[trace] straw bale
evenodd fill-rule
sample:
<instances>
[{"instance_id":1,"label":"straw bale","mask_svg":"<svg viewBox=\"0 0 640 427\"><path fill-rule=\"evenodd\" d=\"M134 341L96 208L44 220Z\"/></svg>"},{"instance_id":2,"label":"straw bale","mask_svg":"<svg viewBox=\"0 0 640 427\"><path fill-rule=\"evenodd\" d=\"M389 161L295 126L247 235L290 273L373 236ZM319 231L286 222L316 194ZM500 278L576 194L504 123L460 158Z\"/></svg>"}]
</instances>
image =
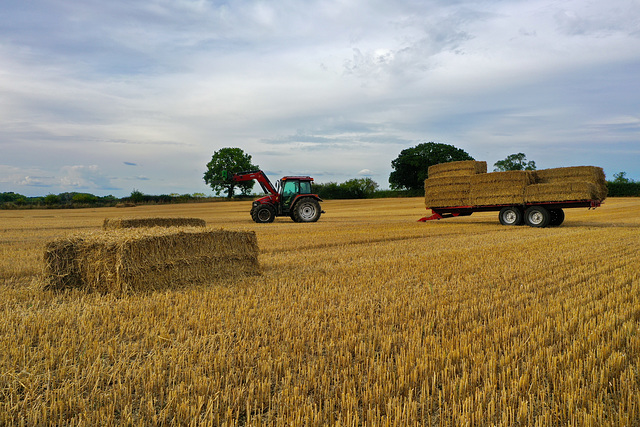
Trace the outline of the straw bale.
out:
<instances>
[{"instance_id":1,"label":"straw bale","mask_svg":"<svg viewBox=\"0 0 640 427\"><path fill-rule=\"evenodd\" d=\"M550 183L562 181L572 181L591 182L596 183L600 181L605 182L605 176L602 168L593 166L576 166L574 167L568 167L545 169L535 171L536 181L538 183Z\"/></svg>"},{"instance_id":2,"label":"straw bale","mask_svg":"<svg viewBox=\"0 0 640 427\"><path fill-rule=\"evenodd\" d=\"M524 196L525 188L534 182L534 177L530 171L506 171L475 175L471 177L470 182L471 183L469 199L471 204L475 206L490 205L513 204L522 204L524 201Z\"/></svg>"},{"instance_id":3,"label":"straw bale","mask_svg":"<svg viewBox=\"0 0 640 427\"><path fill-rule=\"evenodd\" d=\"M50 242L45 252L45 273L49 288L56 289L79 287L100 292L127 293L134 291L156 290L179 287L191 283L209 282L219 278L240 275L254 275L259 273L257 238L254 232L211 230L194 227L175 229L157 227L153 228L114 229L108 233L92 232Z\"/></svg>"},{"instance_id":4,"label":"straw bale","mask_svg":"<svg viewBox=\"0 0 640 427\"><path fill-rule=\"evenodd\" d=\"M495 172L475 175L471 177L471 183L472 187L480 184L493 183L498 183L507 185L509 183L513 183L513 185L528 185L534 183L534 177L531 171L507 171L505 172Z\"/></svg>"},{"instance_id":5,"label":"straw bale","mask_svg":"<svg viewBox=\"0 0 640 427\"><path fill-rule=\"evenodd\" d=\"M429 178L425 180L425 204L427 208L436 207L442 207L463 206L468 205L469 192L470 186L470 176L449 176L447 177Z\"/></svg>"},{"instance_id":6,"label":"straw bale","mask_svg":"<svg viewBox=\"0 0 640 427\"><path fill-rule=\"evenodd\" d=\"M44 259L45 267L45 275L47 276L48 286L52 288L59 289L79 287L81 282L77 262L77 249L80 243L81 239L76 237L59 239L49 242L45 245Z\"/></svg>"},{"instance_id":7,"label":"straw bale","mask_svg":"<svg viewBox=\"0 0 640 427\"><path fill-rule=\"evenodd\" d=\"M487 166L486 161L478 161L471 160L467 161L459 161L442 163L428 167L428 178L438 178L448 176L466 176L485 173L487 172Z\"/></svg>"},{"instance_id":8,"label":"straw bale","mask_svg":"<svg viewBox=\"0 0 640 427\"><path fill-rule=\"evenodd\" d=\"M471 193L469 200L471 205L476 206L494 205L515 204L522 204L524 201L524 187L519 189L517 188L509 187L497 188L493 187L489 190L479 189L474 188Z\"/></svg>"},{"instance_id":9,"label":"straw bale","mask_svg":"<svg viewBox=\"0 0 640 427\"><path fill-rule=\"evenodd\" d=\"M569 182L547 183L529 185L525 190L525 202L554 202L598 199L598 189L595 183L590 182L568 181Z\"/></svg>"},{"instance_id":10,"label":"straw bale","mask_svg":"<svg viewBox=\"0 0 640 427\"><path fill-rule=\"evenodd\" d=\"M593 199L605 200L607 194L607 190L605 174L602 168L593 166L577 166L573 167L568 167L547 169L539 170L535 172L536 183L543 184L577 182L589 182L594 184L596 188Z\"/></svg>"},{"instance_id":11,"label":"straw bale","mask_svg":"<svg viewBox=\"0 0 640 427\"><path fill-rule=\"evenodd\" d=\"M206 227L206 221L202 219L196 218L168 217L152 217L150 218L106 218L103 223L103 229L118 229L127 228L150 227L180 227L185 226Z\"/></svg>"}]
</instances>

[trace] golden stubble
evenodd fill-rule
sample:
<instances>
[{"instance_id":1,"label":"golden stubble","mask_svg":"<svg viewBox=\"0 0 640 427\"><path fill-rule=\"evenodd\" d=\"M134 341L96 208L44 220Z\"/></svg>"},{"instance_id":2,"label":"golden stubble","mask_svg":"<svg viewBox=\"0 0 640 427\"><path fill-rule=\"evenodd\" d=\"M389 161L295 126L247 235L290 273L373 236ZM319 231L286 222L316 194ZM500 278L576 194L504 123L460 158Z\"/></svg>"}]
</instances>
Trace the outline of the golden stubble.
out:
<instances>
[{"instance_id":1,"label":"golden stubble","mask_svg":"<svg viewBox=\"0 0 640 427\"><path fill-rule=\"evenodd\" d=\"M64 211L0 211L0 293L0 425L479 425L636 425L640 419L640 282L638 244L640 240L640 199L608 199L601 208L567 210L565 223L559 228L500 227L495 213L474 214L470 217L420 223L415 221L425 214L423 198L352 201L327 201L319 223L299 225L281 217L272 224L253 224L249 217L250 203L241 202ZM42 291L40 280L44 243L80 230L99 230L105 218L121 215L147 217L179 216L204 218L208 227L257 232L263 275L225 280L168 291L138 293L122 297L78 290L64 292Z\"/></svg>"}]
</instances>

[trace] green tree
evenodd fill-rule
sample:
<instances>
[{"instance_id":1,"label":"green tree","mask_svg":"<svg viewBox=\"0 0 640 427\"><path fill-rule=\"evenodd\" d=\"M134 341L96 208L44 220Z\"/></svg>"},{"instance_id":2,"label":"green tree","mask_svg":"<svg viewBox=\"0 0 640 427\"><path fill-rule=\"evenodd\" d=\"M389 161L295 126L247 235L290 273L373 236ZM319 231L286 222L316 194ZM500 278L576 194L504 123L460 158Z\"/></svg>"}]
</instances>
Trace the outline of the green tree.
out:
<instances>
[{"instance_id":1,"label":"green tree","mask_svg":"<svg viewBox=\"0 0 640 427\"><path fill-rule=\"evenodd\" d=\"M343 188L345 194L348 198L359 199L366 198L372 196L375 192L379 186L374 180L369 177L365 178L356 178L348 180L341 184L340 183L340 187Z\"/></svg>"},{"instance_id":2,"label":"green tree","mask_svg":"<svg viewBox=\"0 0 640 427\"><path fill-rule=\"evenodd\" d=\"M145 197L145 195L140 191L136 189L133 189L131 193L129 198L132 202L136 203L140 203L144 201Z\"/></svg>"},{"instance_id":3,"label":"green tree","mask_svg":"<svg viewBox=\"0 0 640 427\"><path fill-rule=\"evenodd\" d=\"M52 194L48 194L48 195L44 197L44 203L47 205L55 205L60 203L60 198L58 195Z\"/></svg>"},{"instance_id":4,"label":"green tree","mask_svg":"<svg viewBox=\"0 0 640 427\"><path fill-rule=\"evenodd\" d=\"M626 177L626 172L622 171L615 174L614 173L614 178L613 182L616 183L633 183L633 181Z\"/></svg>"},{"instance_id":5,"label":"green tree","mask_svg":"<svg viewBox=\"0 0 640 427\"><path fill-rule=\"evenodd\" d=\"M494 165L494 171L503 171L526 170L536 170L536 166L534 161L527 161L525 153L519 153L515 154L508 155L504 160L497 161Z\"/></svg>"},{"instance_id":6,"label":"green tree","mask_svg":"<svg viewBox=\"0 0 640 427\"><path fill-rule=\"evenodd\" d=\"M432 165L454 161L475 160L468 153L463 150L448 144L429 142L419 144L414 147L402 150L398 157L391 163L393 170L389 177L389 182L392 189L397 190L407 189L410 190L421 190L424 186L424 181L428 176L428 168Z\"/></svg>"},{"instance_id":7,"label":"green tree","mask_svg":"<svg viewBox=\"0 0 640 427\"><path fill-rule=\"evenodd\" d=\"M259 166L252 164L251 155L247 154L240 148L222 148L214 153L210 162L206 165L207 169L203 177L204 181L211 186L214 192L218 195L223 191L227 193L227 197L230 198L234 195L234 189L239 188L244 195L248 194L253 187L255 181L235 182L229 179L232 174L245 171L259 170ZM224 173L228 174L226 177Z\"/></svg>"},{"instance_id":8,"label":"green tree","mask_svg":"<svg viewBox=\"0 0 640 427\"><path fill-rule=\"evenodd\" d=\"M0 203L13 203L19 205L23 205L27 203L27 197L23 195L17 193L11 192L3 192L5 193L0 193Z\"/></svg>"},{"instance_id":9,"label":"green tree","mask_svg":"<svg viewBox=\"0 0 640 427\"><path fill-rule=\"evenodd\" d=\"M92 194L88 193L75 193L72 197L72 201L76 203L92 204L93 203L97 202L98 198L98 197Z\"/></svg>"},{"instance_id":10,"label":"green tree","mask_svg":"<svg viewBox=\"0 0 640 427\"><path fill-rule=\"evenodd\" d=\"M342 192L341 185L335 182L320 183L312 182L312 192L319 195L322 199L335 199L344 198L340 196Z\"/></svg>"}]
</instances>

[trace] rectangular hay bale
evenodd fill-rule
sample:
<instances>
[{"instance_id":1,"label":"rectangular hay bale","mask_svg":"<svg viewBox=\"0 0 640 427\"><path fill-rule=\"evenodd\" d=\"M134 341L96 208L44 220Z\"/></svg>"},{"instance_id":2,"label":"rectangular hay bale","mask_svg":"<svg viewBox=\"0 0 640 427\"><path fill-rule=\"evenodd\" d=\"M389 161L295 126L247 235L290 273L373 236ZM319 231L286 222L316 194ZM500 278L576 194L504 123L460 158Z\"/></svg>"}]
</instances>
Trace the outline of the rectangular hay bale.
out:
<instances>
[{"instance_id":1,"label":"rectangular hay bale","mask_svg":"<svg viewBox=\"0 0 640 427\"><path fill-rule=\"evenodd\" d=\"M57 239L46 244L44 253L45 275L48 288L61 289L80 287L81 280L77 263L78 249L81 239L76 237Z\"/></svg>"},{"instance_id":2,"label":"rectangular hay bale","mask_svg":"<svg viewBox=\"0 0 640 427\"><path fill-rule=\"evenodd\" d=\"M470 176L450 176L446 177L429 178L425 180L424 186L425 190L425 204L427 208L441 207L464 206L468 204L470 184Z\"/></svg>"},{"instance_id":3,"label":"rectangular hay bale","mask_svg":"<svg viewBox=\"0 0 640 427\"><path fill-rule=\"evenodd\" d=\"M600 182L605 182L605 176L602 168L593 166L575 166L573 167L566 167L538 170L534 172L537 183L550 183L564 181L570 181L591 182L595 183Z\"/></svg>"},{"instance_id":4,"label":"rectangular hay bale","mask_svg":"<svg viewBox=\"0 0 640 427\"><path fill-rule=\"evenodd\" d=\"M44 255L46 287L50 289L81 288L101 292L121 294L130 292L176 288L191 283L204 283L225 277L260 274L257 239L254 232L211 230L193 227L179 229L153 228L116 229L108 233L93 232L55 240L47 244Z\"/></svg>"},{"instance_id":5,"label":"rectangular hay bale","mask_svg":"<svg viewBox=\"0 0 640 427\"><path fill-rule=\"evenodd\" d=\"M478 174L482 174L487 172L487 166L486 161L481 161L469 160L467 161L459 161L442 163L430 166L428 169L428 178L438 178L448 176L466 176Z\"/></svg>"},{"instance_id":6,"label":"rectangular hay bale","mask_svg":"<svg viewBox=\"0 0 640 427\"><path fill-rule=\"evenodd\" d=\"M495 172L471 176L470 183L470 204L477 206L510 204L522 204L524 201L524 196L525 188L534 182L533 174L529 171L509 171L505 172Z\"/></svg>"},{"instance_id":7,"label":"rectangular hay bale","mask_svg":"<svg viewBox=\"0 0 640 427\"><path fill-rule=\"evenodd\" d=\"M589 182L569 181L567 182L533 184L528 186L525 190L525 202L531 203L540 202L555 202L598 199L598 190L596 184Z\"/></svg>"},{"instance_id":8,"label":"rectangular hay bale","mask_svg":"<svg viewBox=\"0 0 640 427\"><path fill-rule=\"evenodd\" d=\"M185 226L196 227L206 227L206 221L202 219L196 218L168 217L152 217L148 218L106 218L103 223L103 230L114 229L148 227L181 227Z\"/></svg>"},{"instance_id":9,"label":"rectangular hay bale","mask_svg":"<svg viewBox=\"0 0 640 427\"><path fill-rule=\"evenodd\" d=\"M602 168L594 166L576 166L572 167L565 167L539 170L534 172L537 184L555 184L573 182L589 182L595 185L596 188L594 193L593 199L604 200L608 194L605 175Z\"/></svg>"}]
</instances>

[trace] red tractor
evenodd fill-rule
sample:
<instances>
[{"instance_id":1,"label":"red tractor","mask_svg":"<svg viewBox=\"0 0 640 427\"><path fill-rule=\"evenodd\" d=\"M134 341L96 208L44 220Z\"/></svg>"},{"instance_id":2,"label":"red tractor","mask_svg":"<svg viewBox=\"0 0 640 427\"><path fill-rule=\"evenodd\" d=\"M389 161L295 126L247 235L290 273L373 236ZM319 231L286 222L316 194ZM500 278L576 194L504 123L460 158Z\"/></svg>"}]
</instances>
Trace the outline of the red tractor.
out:
<instances>
[{"instance_id":1,"label":"red tractor","mask_svg":"<svg viewBox=\"0 0 640 427\"><path fill-rule=\"evenodd\" d=\"M234 181L239 182L253 180L257 180L264 192L268 195L254 201L250 213L253 220L257 223L272 223L276 216L290 216L294 222L316 222L324 212L320 208L321 198L316 194L312 194L311 187L312 178L308 176L287 176L276 182L275 188L263 171L256 171L236 173L230 178Z\"/></svg>"}]
</instances>

